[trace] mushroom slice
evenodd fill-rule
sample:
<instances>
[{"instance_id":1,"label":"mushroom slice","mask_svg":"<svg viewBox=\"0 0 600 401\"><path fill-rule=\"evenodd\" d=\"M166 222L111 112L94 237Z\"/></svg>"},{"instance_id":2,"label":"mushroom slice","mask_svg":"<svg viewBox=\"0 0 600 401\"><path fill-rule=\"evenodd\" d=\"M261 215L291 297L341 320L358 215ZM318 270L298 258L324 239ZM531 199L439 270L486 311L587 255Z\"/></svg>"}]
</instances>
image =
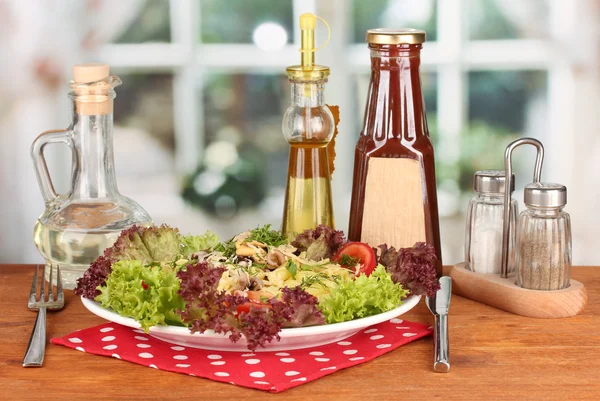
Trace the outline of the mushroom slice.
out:
<instances>
[{"instance_id":1,"label":"mushroom slice","mask_svg":"<svg viewBox=\"0 0 600 401\"><path fill-rule=\"evenodd\" d=\"M254 291L259 290L263 288L264 284L263 280L257 277L251 276L250 278L250 282L249 289Z\"/></svg>"},{"instance_id":2,"label":"mushroom slice","mask_svg":"<svg viewBox=\"0 0 600 401\"><path fill-rule=\"evenodd\" d=\"M267 264L271 269L276 268L284 264L286 260L286 258L284 254L280 251L276 249L273 249L268 253L267 258Z\"/></svg>"},{"instance_id":3,"label":"mushroom slice","mask_svg":"<svg viewBox=\"0 0 600 401\"><path fill-rule=\"evenodd\" d=\"M205 251L199 251L192 254L192 259L197 259L198 261L202 261L206 260L209 255L209 253Z\"/></svg>"},{"instance_id":4,"label":"mushroom slice","mask_svg":"<svg viewBox=\"0 0 600 401\"><path fill-rule=\"evenodd\" d=\"M234 268L229 270L229 275L234 281L232 288L234 290L245 290L249 286L251 281L249 274L242 269L238 269Z\"/></svg>"}]
</instances>

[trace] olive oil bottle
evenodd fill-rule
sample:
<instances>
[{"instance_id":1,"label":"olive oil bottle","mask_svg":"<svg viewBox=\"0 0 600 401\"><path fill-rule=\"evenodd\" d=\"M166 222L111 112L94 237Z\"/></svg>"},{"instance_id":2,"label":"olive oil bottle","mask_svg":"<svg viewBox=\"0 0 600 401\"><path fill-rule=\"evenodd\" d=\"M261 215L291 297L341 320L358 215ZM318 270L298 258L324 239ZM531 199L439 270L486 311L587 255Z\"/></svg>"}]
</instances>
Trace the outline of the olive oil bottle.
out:
<instances>
[{"instance_id":1,"label":"olive oil bottle","mask_svg":"<svg viewBox=\"0 0 600 401\"><path fill-rule=\"evenodd\" d=\"M331 70L325 66L315 65L314 54L316 50L314 46L314 35L317 17L309 12L300 16L301 40L301 65L291 66L285 70L292 86L291 95L292 104L285 112L282 125L283 133L290 146L288 174L282 230L284 234L290 236L322 224L334 227L329 165L327 147L333 136L335 125L333 115L324 102L324 87Z\"/></svg>"}]
</instances>

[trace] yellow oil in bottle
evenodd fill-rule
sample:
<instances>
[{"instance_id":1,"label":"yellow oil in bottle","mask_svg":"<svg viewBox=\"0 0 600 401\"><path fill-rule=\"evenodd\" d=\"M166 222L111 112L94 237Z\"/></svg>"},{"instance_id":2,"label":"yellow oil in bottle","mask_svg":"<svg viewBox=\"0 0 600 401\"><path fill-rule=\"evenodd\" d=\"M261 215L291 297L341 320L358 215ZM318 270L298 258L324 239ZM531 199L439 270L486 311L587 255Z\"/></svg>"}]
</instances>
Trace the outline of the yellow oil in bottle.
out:
<instances>
[{"instance_id":1,"label":"yellow oil in bottle","mask_svg":"<svg viewBox=\"0 0 600 401\"><path fill-rule=\"evenodd\" d=\"M324 224L334 228L332 201L327 148L328 141L318 141L304 140L303 142L291 143L285 204L282 231L290 236L314 227L319 224Z\"/></svg>"}]
</instances>

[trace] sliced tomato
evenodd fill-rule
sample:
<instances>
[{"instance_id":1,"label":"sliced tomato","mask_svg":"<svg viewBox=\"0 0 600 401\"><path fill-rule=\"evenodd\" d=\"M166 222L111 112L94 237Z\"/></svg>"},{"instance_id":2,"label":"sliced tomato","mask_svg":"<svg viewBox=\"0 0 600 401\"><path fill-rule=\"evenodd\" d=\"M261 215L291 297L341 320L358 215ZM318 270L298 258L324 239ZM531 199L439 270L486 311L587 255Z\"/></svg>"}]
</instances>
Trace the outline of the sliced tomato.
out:
<instances>
[{"instance_id":1,"label":"sliced tomato","mask_svg":"<svg viewBox=\"0 0 600 401\"><path fill-rule=\"evenodd\" d=\"M249 301L255 303L260 304L264 304L268 302L268 300L274 297L272 294L265 291L248 291L247 294Z\"/></svg>"},{"instance_id":2,"label":"sliced tomato","mask_svg":"<svg viewBox=\"0 0 600 401\"><path fill-rule=\"evenodd\" d=\"M237 314L244 313L249 313L251 308L272 308L271 304L268 303L268 300L274 296L272 294L262 291L248 291L247 296L249 301L242 304L237 307Z\"/></svg>"},{"instance_id":3,"label":"sliced tomato","mask_svg":"<svg viewBox=\"0 0 600 401\"><path fill-rule=\"evenodd\" d=\"M368 276L372 273L376 266L376 257L374 251L368 244L360 242L349 242L340 248L332 260L335 262L340 263L344 255L345 255L357 261L361 265L359 274L363 273ZM342 264L342 266L353 269L356 266L347 266Z\"/></svg>"},{"instance_id":4,"label":"sliced tomato","mask_svg":"<svg viewBox=\"0 0 600 401\"><path fill-rule=\"evenodd\" d=\"M270 309L272 306L268 304L260 304L252 302L245 302L245 303L238 306L237 309L237 314L245 313L249 313L251 309L252 308L265 308Z\"/></svg>"}]
</instances>

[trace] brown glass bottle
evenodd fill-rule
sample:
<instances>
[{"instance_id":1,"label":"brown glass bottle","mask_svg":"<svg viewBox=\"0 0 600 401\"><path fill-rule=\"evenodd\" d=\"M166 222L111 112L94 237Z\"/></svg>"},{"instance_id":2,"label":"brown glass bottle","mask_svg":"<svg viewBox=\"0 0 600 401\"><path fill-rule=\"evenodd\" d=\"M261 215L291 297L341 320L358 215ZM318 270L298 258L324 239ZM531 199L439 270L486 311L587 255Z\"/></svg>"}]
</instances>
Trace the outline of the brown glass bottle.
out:
<instances>
[{"instance_id":1,"label":"brown glass bottle","mask_svg":"<svg viewBox=\"0 0 600 401\"><path fill-rule=\"evenodd\" d=\"M410 29L394 30L368 30L367 39L371 53L371 78L363 128L355 150L354 174L348 237L353 241L362 241L374 246L385 243L396 248L411 247L415 242L424 241L434 246L439 260L437 273L441 273L441 253L434 159L434 151L429 135L419 73L420 53L425 37L424 31Z\"/></svg>"}]
</instances>

